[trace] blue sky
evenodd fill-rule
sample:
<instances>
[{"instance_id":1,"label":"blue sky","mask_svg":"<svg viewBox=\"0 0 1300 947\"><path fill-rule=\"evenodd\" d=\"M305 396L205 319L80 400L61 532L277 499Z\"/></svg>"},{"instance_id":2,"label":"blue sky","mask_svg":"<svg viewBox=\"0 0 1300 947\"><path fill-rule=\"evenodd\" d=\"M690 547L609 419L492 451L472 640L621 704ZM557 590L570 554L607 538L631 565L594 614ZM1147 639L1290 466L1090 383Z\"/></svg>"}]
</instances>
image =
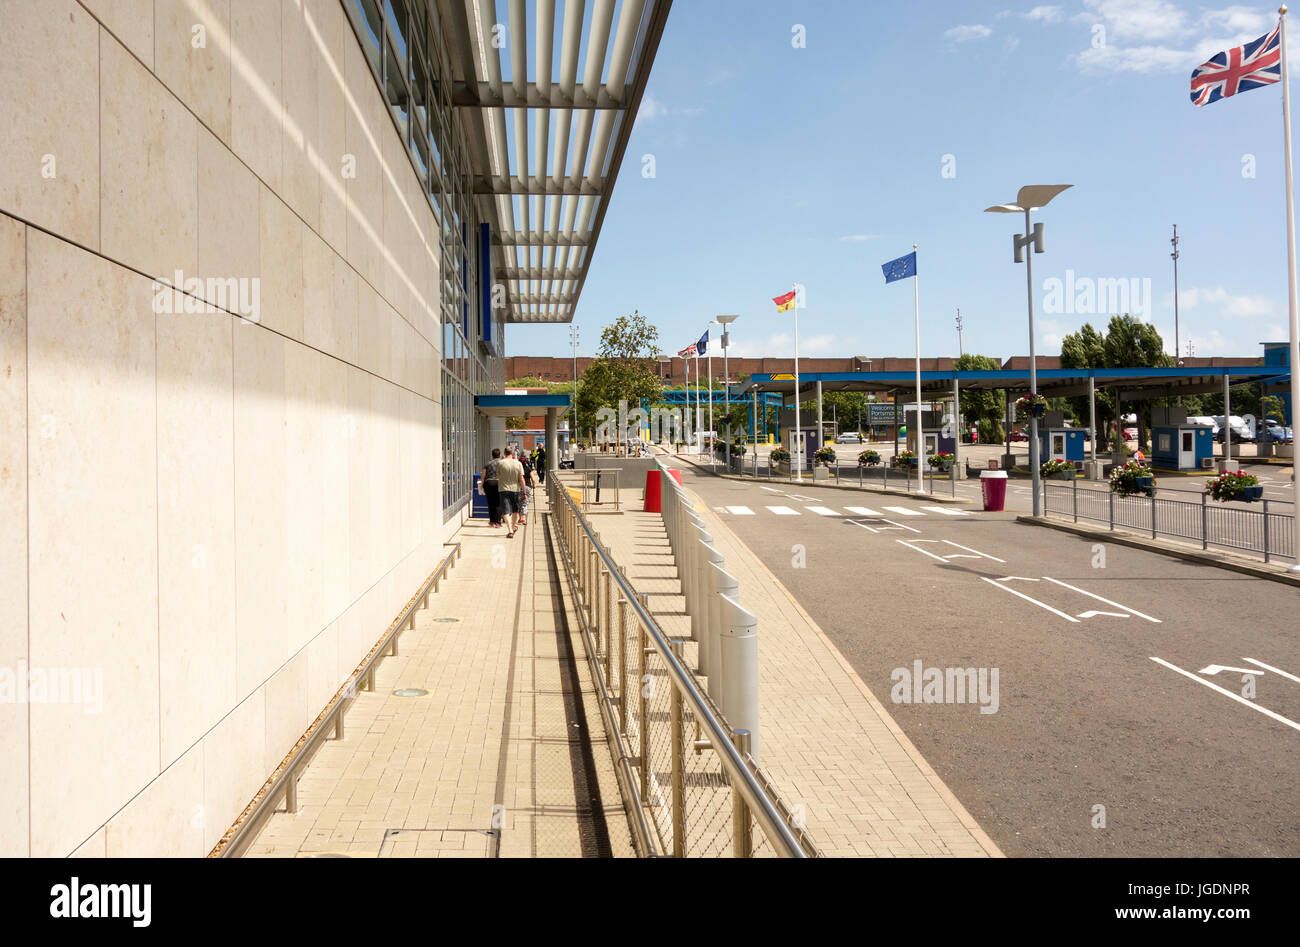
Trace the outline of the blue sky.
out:
<instances>
[{"instance_id":1,"label":"blue sky","mask_svg":"<svg viewBox=\"0 0 1300 947\"><path fill-rule=\"evenodd\" d=\"M1049 5L961 2L679 0L674 4L577 311L581 354L593 354L602 325L637 308L658 327L664 351L677 351L699 336L714 313L737 313L732 353L782 356L792 351L791 318L770 301L797 280L807 288L799 325L801 355L907 356L913 353L913 293L908 281L885 285L879 265L918 246L922 356L956 355L955 310L962 311L964 350L1003 357L1028 351L1025 268L1012 262L1012 234L1022 229L1022 217L982 213L991 204L1013 201L1021 184L1074 184L1033 218L1045 222L1047 252L1033 258L1039 354L1058 355L1061 337L1086 321L1105 326L1105 303L1092 313L1044 312L1049 279L1103 279L1150 280L1150 317L1173 352L1171 225L1178 224L1181 337L1200 355L1257 355L1260 341L1288 338L1280 84L1195 109L1188 99L1189 72L1211 54L1268 32L1276 21L1276 5L1202 5L1151 0L1085 0ZM510 326L507 354L568 355L566 326ZM642 176L642 156L654 155L655 177ZM806 48L792 45L796 24L806 31Z\"/></svg>"}]
</instances>

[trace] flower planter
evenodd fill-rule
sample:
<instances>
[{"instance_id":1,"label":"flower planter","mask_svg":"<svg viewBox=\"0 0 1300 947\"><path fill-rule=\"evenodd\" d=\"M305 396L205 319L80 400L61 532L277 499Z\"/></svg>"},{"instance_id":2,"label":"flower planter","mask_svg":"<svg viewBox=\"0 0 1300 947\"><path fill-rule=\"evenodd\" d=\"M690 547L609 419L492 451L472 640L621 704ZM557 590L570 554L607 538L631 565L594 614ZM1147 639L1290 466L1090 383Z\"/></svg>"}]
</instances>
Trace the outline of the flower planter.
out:
<instances>
[{"instance_id":1,"label":"flower planter","mask_svg":"<svg viewBox=\"0 0 1300 947\"><path fill-rule=\"evenodd\" d=\"M1247 486L1243 487L1239 499L1245 502L1254 502L1262 499L1263 485Z\"/></svg>"},{"instance_id":2,"label":"flower planter","mask_svg":"<svg viewBox=\"0 0 1300 947\"><path fill-rule=\"evenodd\" d=\"M791 476L791 470L790 461L775 461L772 465L775 470L776 475L781 476Z\"/></svg>"},{"instance_id":3,"label":"flower planter","mask_svg":"<svg viewBox=\"0 0 1300 947\"><path fill-rule=\"evenodd\" d=\"M822 466L815 466L813 469L813 481L822 481L830 479L830 472L829 468Z\"/></svg>"},{"instance_id":4,"label":"flower planter","mask_svg":"<svg viewBox=\"0 0 1300 947\"><path fill-rule=\"evenodd\" d=\"M1075 479L1075 473L1071 470L1060 470L1048 475L1048 479L1059 480L1071 480Z\"/></svg>"},{"instance_id":5,"label":"flower planter","mask_svg":"<svg viewBox=\"0 0 1300 947\"><path fill-rule=\"evenodd\" d=\"M1153 482L1153 476L1140 476L1135 478L1136 486L1138 490L1148 490L1152 488Z\"/></svg>"},{"instance_id":6,"label":"flower planter","mask_svg":"<svg viewBox=\"0 0 1300 947\"><path fill-rule=\"evenodd\" d=\"M1047 406L1040 404L1030 405L1030 414L1036 418L1041 418L1045 412Z\"/></svg>"}]
</instances>

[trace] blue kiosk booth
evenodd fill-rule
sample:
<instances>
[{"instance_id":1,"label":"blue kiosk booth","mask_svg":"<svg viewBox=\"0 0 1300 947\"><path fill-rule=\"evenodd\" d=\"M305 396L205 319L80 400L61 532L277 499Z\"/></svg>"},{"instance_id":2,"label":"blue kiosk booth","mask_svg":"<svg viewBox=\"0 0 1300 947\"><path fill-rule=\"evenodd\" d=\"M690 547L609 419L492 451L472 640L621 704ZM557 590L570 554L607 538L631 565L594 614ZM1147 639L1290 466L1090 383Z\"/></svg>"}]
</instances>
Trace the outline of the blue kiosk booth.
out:
<instances>
[{"instance_id":1,"label":"blue kiosk booth","mask_svg":"<svg viewBox=\"0 0 1300 947\"><path fill-rule=\"evenodd\" d=\"M1190 423L1153 425L1152 442L1152 467L1170 470L1191 470L1210 469L1214 468L1212 430L1211 426Z\"/></svg>"},{"instance_id":2,"label":"blue kiosk booth","mask_svg":"<svg viewBox=\"0 0 1300 947\"><path fill-rule=\"evenodd\" d=\"M1087 429L1058 426L1046 426L1039 430L1040 448L1040 460L1044 462L1051 460L1066 460L1078 466L1085 460L1085 448Z\"/></svg>"}]
</instances>

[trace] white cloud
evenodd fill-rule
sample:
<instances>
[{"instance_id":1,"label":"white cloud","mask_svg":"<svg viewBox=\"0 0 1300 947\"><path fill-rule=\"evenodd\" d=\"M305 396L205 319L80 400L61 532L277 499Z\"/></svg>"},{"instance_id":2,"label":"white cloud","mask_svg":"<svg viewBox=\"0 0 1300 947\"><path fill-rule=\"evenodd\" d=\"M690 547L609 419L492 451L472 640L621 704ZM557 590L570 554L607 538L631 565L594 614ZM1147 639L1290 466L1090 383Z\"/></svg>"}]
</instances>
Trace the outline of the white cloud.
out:
<instances>
[{"instance_id":1,"label":"white cloud","mask_svg":"<svg viewBox=\"0 0 1300 947\"><path fill-rule=\"evenodd\" d=\"M1085 0L1085 8L1106 25L1108 38L1112 40L1132 40L1148 42L1181 36L1186 30L1186 13L1167 0Z\"/></svg>"},{"instance_id":2,"label":"white cloud","mask_svg":"<svg viewBox=\"0 0 1300 947\"><path fill-rule=\"evenodd\" d=\"M1084 50L1073 58L1082 72L1135 72L1141 74L1188 71L1217 53L1257 38L1268 32L1276 21L1273 14L1239 6L1208 10L1193 19L1166 0L1085 0L1086 11L1071 17L1072 22L1094 27L1104 26L1104 45Z\"/></svg>"},{"instance_id":3,"label":"white cloud","mask_svg":"<svg viewBox=\"0 0 1300 947\"><path fill-rule=\"evenodd\" d=\"M982 24L962 25L947 30L943 34L945 38L957 43L986 38L992 34L992 29Z\"/></svg>"},{"instance_id":4,"label":"white cloud","mask_svg":"<svg viewBox=\"0 0 1300 947\"><path fill-rule=\"evenodd\" d=\"M1052 5L1040 5L1022 15L1024 19L1037 22L1056 23L1061 21L1064 17L1063 7Z\"/></svg>"},{"instance_id":5,"label":"white cloud","mask_svg":"<svg viewBox=\"0 0 1300 947\"><path fill-rule=\"evenodd\" d=\"M637 115L638 120L652 121L669 115L686 116L692 116L700 114L704 109L697 107L672 108L647 91L643 97Z\"/></svg>"},{"instance_id":6,"label":"white cloud","mask_svg":"<svg viewBox=\"0 0 1300 947\"><path fill-rule=\"evenodd\" d=\"M1195 310L1199 308L1214 309L1221 315L1232 318L1247 319L1269 315L1278 310L1274 300L1266 296L1245 294L1233 295L1220 285L1216 287L1195 287L1179 290L1179 309Z\"/></svg>"},{"instance_id":7,"label":"white cloud","mask_svg":"<svg viewBox=\"0 0 1300 947\"><path fill-rule=\"evenodd\" d=\"M1015 37L1009 37L1004 40L1003 51L1005 54L1009 54L1015 50L1019 46L1020 42L1019 38Z\"/></svg>"}]
</instances>

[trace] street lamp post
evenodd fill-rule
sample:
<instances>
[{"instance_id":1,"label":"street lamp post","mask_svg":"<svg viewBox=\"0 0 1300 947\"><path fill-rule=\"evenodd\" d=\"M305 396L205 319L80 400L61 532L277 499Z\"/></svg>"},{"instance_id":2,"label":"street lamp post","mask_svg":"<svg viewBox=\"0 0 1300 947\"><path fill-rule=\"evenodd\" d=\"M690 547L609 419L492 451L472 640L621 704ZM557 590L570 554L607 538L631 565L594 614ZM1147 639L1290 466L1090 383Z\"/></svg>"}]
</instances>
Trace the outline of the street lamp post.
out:
<instances>
[{"instance_id":1,"label":"street lamp post","mask_svg":"<svg viewBox=\"0 0 1300 947\"><path fill-rule=\"evenodd\" d=\"M1057 195L1073 185L1038 185L1020 187L1015 204L996 205L986 208L986 212L1001 213L1024 213L1025 233L1015 235L1013 242L1015 262L1026 262L1028 302L1030 380L1030 395L1037 395L1032 267L1032 254L1025 254L1024 249L1032 245L1033 253L1044 253L1044 235L1042 222L1031 227L1031 209L1044 207ZM1040 452L1037 415L1030 409L1030 452L1032 511L1035 518L1042 515Z\"/></svg>"},{"instance_id":2,"label":"street lamp post","mask_svg":"<svg viewBox=\"0 0 1300 947\"><path fill-rule=\"evenodd\" d=\"M579 337L579 326L575 323L571 323L569 327L573 362L573 399L570 414L570 428L569 447L571 455L576 452L578 397L578 376L576 366L576 354Z\"/></svg>"}]
</instances>

